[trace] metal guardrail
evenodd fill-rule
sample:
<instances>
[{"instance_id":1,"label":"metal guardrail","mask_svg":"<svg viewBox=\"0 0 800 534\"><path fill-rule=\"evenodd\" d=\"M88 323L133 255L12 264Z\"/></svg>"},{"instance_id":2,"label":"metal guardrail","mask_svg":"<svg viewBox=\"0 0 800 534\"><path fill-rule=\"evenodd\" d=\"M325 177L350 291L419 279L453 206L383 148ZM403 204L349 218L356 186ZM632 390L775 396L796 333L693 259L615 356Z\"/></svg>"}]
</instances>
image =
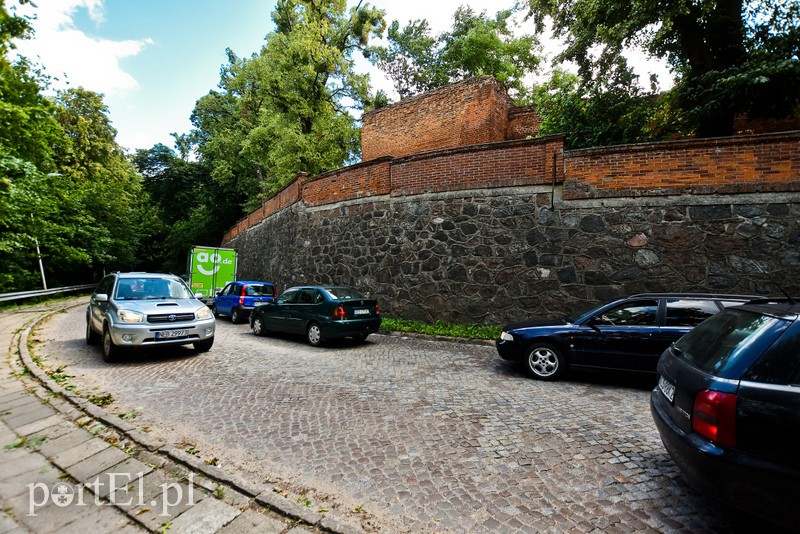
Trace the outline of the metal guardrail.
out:
<instances>
[{"instance_id":1,"label":"metal guardrail","mask_svg":"<svg viewBox=\"0 0 800 534\"><path fill-rule=\"evenodd\" d=\"M83 284L85 285L80 285L57 288L42 290L17 292L0 294L0 302L12 301L51 295L62 293L71 293L94 288L97 284Z\"/></svg>"}]
</instances>

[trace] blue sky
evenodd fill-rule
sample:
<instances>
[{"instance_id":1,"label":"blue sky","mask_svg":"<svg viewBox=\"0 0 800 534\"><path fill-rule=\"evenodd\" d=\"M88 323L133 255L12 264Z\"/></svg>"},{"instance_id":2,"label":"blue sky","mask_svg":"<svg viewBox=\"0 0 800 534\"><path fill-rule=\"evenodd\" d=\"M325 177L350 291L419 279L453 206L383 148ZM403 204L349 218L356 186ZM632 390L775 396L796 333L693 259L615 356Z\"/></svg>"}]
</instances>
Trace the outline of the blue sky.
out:
<instances>
[{"instance_id":1,"label":"blue sky","mask_svg":"<svg viewBox=\"0 0 800 534\"><path fill-rule=\"evenodd\" d=\"M18 13L36 15L34 39L17 43L19 52L43 65L48 74L56 78L52 87L80 86L104 94L112 123L118 132L117 142L127 149L150 148L157 142L173 147L171 132L186 133L191 129L190 116L196 100L218 86L220 68L226 61L225 49L230 48L239 56L247 56L260 50L265 36L274 28L270 17L275 0L34 0L32 4L18 9ZM374 0L369 3L385 10L387 23L398 19L403 25L412 19L427 18L435 33L451 28L453 13L459 5L467 4L477 11L486 10L490 15L512 4L513 0ZM391 83L376 69L365 62L359 62L361 69L370 72L374 88L383 88L391 95ZM664 72L663 66L648 64L641 72L653 70ZM523 24L519 31L531 33L530 24ZM5 7L16 5L16 0L10 0Z\"/></svg>"}]
</instances>

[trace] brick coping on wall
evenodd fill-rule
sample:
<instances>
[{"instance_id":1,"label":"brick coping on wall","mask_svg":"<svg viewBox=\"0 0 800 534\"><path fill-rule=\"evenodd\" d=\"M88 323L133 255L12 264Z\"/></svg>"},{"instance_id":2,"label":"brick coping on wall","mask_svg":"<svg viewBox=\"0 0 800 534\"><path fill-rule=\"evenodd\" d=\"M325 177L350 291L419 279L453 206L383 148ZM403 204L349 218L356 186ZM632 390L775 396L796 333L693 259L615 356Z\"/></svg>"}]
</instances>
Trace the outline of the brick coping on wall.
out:
<instances>
[{"instance_id":1,"label":"brick coping on wall","mask_svg":"<svg viewBox=\"0 0 800 534\"><path fill-rule=\"evenodd\" d=\"M386 156L334 170L312 177L302 173L227 231L223 243L274 213L306 200L314 189L314 206L379 195L411 195L429 190L450 191L475 188L476 179L489 187L501 187L543 184L541 169L557 170L556 183L564 183L564 200L610 197L664 196L683 193L702 194L800 190L800 131L703 139L688 139L563 151L564 135L557 135L448 148L399 157ZM410 188L392 182L393 167L400 169L409 165L430 165L431 175L444 182L426 188L417 186ZM538 170L520 174L518 166L498 167L498 161L505 162L515 150L530 148L530 158L544 158L544 162L531 159L528 168ZM469 176L459 167L448 173L447 163L458 165L460 156L492 152L493 157L474 161L473 175ZM338 186L326 198L324 180ZM764 149L762 145L772 145L775 149ZM556 167L548 160L554 156ZM642 154L654 155L643 159Z\"/></svg>"}]
</instances>

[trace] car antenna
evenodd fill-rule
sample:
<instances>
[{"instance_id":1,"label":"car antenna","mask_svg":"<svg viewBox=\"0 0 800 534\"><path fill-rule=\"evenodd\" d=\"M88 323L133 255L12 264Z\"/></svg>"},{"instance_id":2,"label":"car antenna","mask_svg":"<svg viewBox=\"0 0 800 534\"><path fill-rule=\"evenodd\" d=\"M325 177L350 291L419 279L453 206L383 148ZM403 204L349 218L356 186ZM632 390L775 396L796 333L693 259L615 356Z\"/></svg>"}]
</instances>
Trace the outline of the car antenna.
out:
<instances>
[{"instance_id":1,"label":"car antenna","mask_svg":"<svg viewBox=\"0 0 800 534\"><path fill-rule=\"evenodd\" d=\"M761 267L760 263L752 259L751 260L756 266L780 291L787 299L790 305L794 305L797 303L784 288L765 270Z\"/></svg>"}]
</instances>

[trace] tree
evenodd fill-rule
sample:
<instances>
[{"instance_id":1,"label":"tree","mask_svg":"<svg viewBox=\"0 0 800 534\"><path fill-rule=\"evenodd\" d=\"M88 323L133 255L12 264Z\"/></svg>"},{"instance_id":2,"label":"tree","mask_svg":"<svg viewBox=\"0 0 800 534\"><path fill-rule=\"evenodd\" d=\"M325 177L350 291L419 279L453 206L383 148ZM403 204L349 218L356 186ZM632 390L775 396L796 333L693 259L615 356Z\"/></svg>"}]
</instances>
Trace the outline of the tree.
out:
<instances>
[{"instance_id":1,"label":"tree","mask_svg":"<svg viewBox=\"0 0 800 534\"><path fill-rule=\"evenodd\" d=\"M383 12L361 2L347 12L345 0L279 0L272 16L277 29L268 36L260 52L241 59L229 50L227 64L222 69L219 91L213 91L199 100L192 115L197 150L211 170L211 176L232 197L249 208L259 201L257 191L268 194L277 190L302 171L313 175L336 168L358 157L359 131L352 109L361 110L369 101L367 76L355 72L354 53L366 50L370 37L381 35L384 29Z\"/></svg>"},{"instance_id":2,"label":"tree","mask_svg":"<svg viewBox=\"0 0 800 534\"><path fill-rule=\"evenodd\" d=\"M623 50L632 46L639 46L655 57L668 59L677 76L674 98L688 131L694 130L699 136L728 135L732 132L734 116L746 113L756 116L786 117L791 115L800 102L800 63L797 59L800 48L800 3L783 0L678 0L666 2L654 0L529 0L530 14L542 31L547 17L551 17L555 34L564 37L569 44L559 58L577 62L584 83L607 76L617 66Z\"/></svg>"},{"instance_id":3,"label":"tree","mask_svg":"<svg viewBox=\"0 0 800 534\"><path fill-rule=\"evenodd\" d=\"M509 23L513 11L507 10L498 12L494 18L489 18L484 11L477 15L471 8L461 6L455 12L452 30L432 37L427 20L416 20L401 29L397 20L392 23L388 31L389 47L374 47L371 58L392 80L401 99L475 76L490 75L506 86L512 96L519 100L526 100L529 90L525 79L539 67L538 42L534 36L527 35L515 37Z\"/></svg>"},{"instance_id":4,"label":"tree","mask_svg":"<svg viewBox=\"0 0 800 534\"><path fill-rule=\"evenodd\" d=\"M142 193L141 180L123 150L116 142L116 131L111 125L107 108L101 95L82 88L75 88L59 92L56 101L56 118L68 141L54 153L58 168L55 193L62 197L62 208L49 216L54 229L46 236L54 251L73 251L61 267L62 274L77 277L89 267L94 269L96 278L106 269L137 268L137 248L146 230L133 225L137 211L149 201Z\"/></svg>"},{"instance_id":5,"label":"tree","mask_svg":"<svg viewBox=\"0 0 800 534\"><path fill-rule=\"evenodd\" d=\"M549 81L536 87L531 98L541 119L540 135L564 133L565 137L565 147L571 149L650 141L660 138L668 133L664 117L666 101L651 93L643 91L633 79L628 69L619 69L620 75L611 84L587 86L580 81L580 76L556 69Z\"/></svg>"}]
</instances>

